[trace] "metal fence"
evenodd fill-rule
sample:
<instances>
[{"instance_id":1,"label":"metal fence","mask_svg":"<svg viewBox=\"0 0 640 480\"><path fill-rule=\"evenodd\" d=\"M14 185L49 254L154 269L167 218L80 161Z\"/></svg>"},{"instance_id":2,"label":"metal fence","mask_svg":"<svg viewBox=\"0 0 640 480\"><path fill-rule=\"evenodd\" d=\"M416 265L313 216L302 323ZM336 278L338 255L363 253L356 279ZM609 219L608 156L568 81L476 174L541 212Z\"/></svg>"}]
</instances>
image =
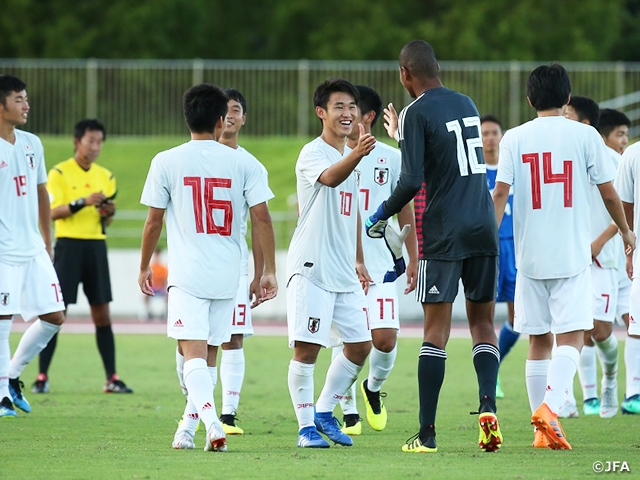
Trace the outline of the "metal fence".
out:
<instances>
[{"instance_id":1,"label":"metal fence","mask_svg":"<svg viewBox=\"0 0 640 480\"><path fill-rule=\"evenodd\" d=\"M17 75L27 82L32 108L28 129L41 134L68 134L78 119L85 117L97 117L105 121L113 135L181 135L187 132L182 117L180 101L182 93L192 85L202 82L211 82L224 87L236 87L248 98L248 112L255 121L248 122L244 132L249 135L313 135L318 133L319 125L312 108L311 97L315 86L328 77L341 76L355 83L369 84L380 92L384 102L392 102L399 107L409 101L398 79L397 61L252 61L190 60L42 60L0 59L0 72ZM506 126L513 126L532 118L534 114L525 97L527 74L541 62L442 62L441 66L444 85L471 96L481 113L493 113L499 116ZM639 97L633 93L640 91L640 63L574 63L564 63L570 74L575 94L588 96L626 111L634 121L633 136L637 135L640 120ZM383 129L380 123L373 132L377 134Z\"/></svg>"}]
</instances>

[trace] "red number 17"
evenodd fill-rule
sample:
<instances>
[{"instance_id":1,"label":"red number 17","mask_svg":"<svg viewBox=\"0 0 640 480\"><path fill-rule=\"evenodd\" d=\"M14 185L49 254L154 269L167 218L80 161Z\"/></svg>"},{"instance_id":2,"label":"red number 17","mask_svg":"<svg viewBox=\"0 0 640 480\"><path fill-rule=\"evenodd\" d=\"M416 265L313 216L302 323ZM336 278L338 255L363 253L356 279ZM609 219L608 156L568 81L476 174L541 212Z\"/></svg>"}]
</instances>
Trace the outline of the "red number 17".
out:
<instances>
[{"instance_id":1,"label":"red number 17","mask_svg":"<svg viewBox=\"0 0 640 480\"><path fill-rule=\"evenodd\" d=\"M572 208L572 160L565 160L563 163L563 173L552 173L551 152L543 152L543 180L545 184L556 183L562 183L564 191L564 207ZM540 159L538 153L522 154L522 159L523 163L529 163L531 172L532 209L542 209L540 169Z\"/></svg>"}]
</instances>

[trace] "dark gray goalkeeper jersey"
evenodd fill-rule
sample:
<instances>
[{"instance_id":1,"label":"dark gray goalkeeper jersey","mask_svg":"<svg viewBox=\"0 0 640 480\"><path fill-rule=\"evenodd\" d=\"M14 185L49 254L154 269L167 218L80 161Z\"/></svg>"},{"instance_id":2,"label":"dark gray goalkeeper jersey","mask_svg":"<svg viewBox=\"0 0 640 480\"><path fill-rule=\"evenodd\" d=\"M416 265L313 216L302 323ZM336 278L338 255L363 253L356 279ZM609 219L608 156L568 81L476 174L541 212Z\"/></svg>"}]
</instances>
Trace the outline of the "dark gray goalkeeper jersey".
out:
<instances>
[{"instance_id":1,"label":"dark gray goalkeeper jersey","mask_svg":"<svg viewBox=\"0 0 640 480\"><path fill-rule=\"evenodd\" d=\"M423 259L454 261L477 256L494 256L498 254L498 240L494 209L487 185L486 170L483 154L479 114L472 100L468 97L444 87L428 90L400 112L398 129L402 159L401 174L396 188L383 207L386 214L395 214L416 195L424 180L426 187L426 207L422 215Z\"/></svg>"}]
</instances>

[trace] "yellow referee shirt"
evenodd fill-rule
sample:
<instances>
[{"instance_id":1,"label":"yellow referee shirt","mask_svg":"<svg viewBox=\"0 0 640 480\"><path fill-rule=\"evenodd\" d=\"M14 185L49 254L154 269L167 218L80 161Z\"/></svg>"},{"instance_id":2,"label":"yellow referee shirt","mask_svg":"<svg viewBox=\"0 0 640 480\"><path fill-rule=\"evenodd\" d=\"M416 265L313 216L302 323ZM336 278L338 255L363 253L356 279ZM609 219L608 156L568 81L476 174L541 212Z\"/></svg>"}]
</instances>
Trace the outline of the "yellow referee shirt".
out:
<instances>
[{"instance_id":1,"label":"yellow referee shirt","mask_svg":"<svg viewBox=\"0 0 640 480\"><path fill-rule=\"evenodd\" d=\"M81 168L73 157L54 166L49 172L47 186L51 199L51 209L55 208L61 205L67 204L82 197L85 198L96 192L101 192L107 197L113 196L116 191L116 183L114 175L109 171L94 162L88 172ZM106 235L102 233L100 214L95 206L88 205L69 217L55 220L55 238L92 239L105 239Z\"/></svg>"}]
</instances>

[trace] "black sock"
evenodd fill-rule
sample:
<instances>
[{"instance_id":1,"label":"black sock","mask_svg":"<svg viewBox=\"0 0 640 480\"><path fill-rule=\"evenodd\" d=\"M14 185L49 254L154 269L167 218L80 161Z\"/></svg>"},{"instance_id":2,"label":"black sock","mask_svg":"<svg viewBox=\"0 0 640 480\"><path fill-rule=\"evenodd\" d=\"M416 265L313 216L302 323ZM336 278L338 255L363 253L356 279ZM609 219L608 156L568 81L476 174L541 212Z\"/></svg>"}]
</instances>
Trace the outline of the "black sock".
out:
<instances>
[{"instance_id":1,"label":"black sock","mask_svg":"<svg viewBox=\"0 0 640 480\"><path fill-rule=\"evenodd\" d=\"M473 359L478 381L480 405L479 412L482 413L489 411L495 413L496 409L495 403L496 385L500 361L500 354L497 347L488 343L479 343L473 347Z\"/></svg>"},{"instance_id":2,"label":"black sock","mask_svg":"<svg viewBox=\"0 0 640 480\"><path fill-rule=\"evenodd\" d=\"M56 347L57 343L58 333L56 333L50 340L43 350L39 353L39 372L47 375Z\"/></svg>"},{"instance_id":3,"label":"black sock","mask_svg":"<svg viewBox=\"0 0 640 480\"><path fill-rule=\"evenodd\" d=\"M109 325L102 327L96 327L96 339L99 352L102 358L103 363L108 380L116 373L115 360L115 344L111 325Z\"/></svg>"},{"instance_id":4,"label":"black sock","mask_svg":"<svg viewBox=\"0 0 640 480\"><path fill-rule=\"evenodd\" d=\"M435 420L439 394L444 379L445 369L446 352L430 343L424 342L420 351L418 370L420 414L419 412L420 428L420 437L423 442L430 436L435 436Z\"/></svg>"}]
</instances>

